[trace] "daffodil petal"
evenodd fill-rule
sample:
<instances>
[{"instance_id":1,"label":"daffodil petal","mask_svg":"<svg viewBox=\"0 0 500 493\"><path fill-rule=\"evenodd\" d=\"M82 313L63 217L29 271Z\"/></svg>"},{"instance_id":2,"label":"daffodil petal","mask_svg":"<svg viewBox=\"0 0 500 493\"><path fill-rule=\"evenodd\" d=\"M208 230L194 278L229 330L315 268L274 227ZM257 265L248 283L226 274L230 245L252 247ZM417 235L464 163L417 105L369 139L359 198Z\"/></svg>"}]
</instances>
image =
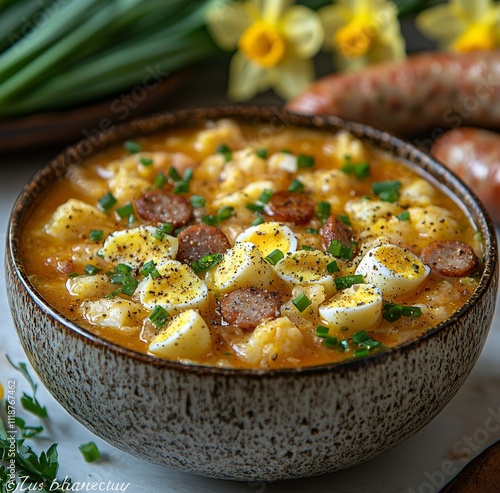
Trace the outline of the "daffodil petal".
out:
<instances>
[{"instance_id":1,"label":"daffodil petal","mask_svg":"<svg viewBox=\"0 0 500 493\"><path fill-rule=\"evenodd\" d=\"M332 50L332 40L335 33L338 29L349 22L351 15L350 11L345 6L340 4L330 5L323 8L318 11L322 25L324 34L324 48L328 50Z\"/></svg>"},{"instance_id":2,"label":"daffodil petal","mask_svg":"<svg viewBox=\"0 0 500 493\"><path fill-rule=\"evenodd\" d=\"M282 19L282 26L283 32L288 42L292 45L295 55L304 58L309 58L314 56L320 49L323 41L323 30L319 16L315 12L308 8L303 6L295 6L288 9Z\"/></svg>"},{"instance_id":3,"label":"daffodil petal","mask_svg":"<svg viewBox=\"0 0 500 493\"><path fill-rule=\"evenodd\" d=\"M372 61L377 62L387 60L403 60L406 56L406 45L405 40L401 32L399 24L395 18L394 21L384 26L379 35L377 42L373 46L374 53L369 55Z\"/></svg>"},{"instance_id":4,"label":"daffodil petal","mask_svg":"<svg viewBox=\"0 0 500 493\"><path fill-rule=\"evenodd\" d=\"M274 25L279 21L285 11L293 2L293 0L261 0L261 7L262 19L267 22Z\"/></svg>"},{"instance_id":5,"label":"daffodil petal","mask_svg":"<svg viewBox=\"0 0 500 493\"><path fill-rule=\"evenodd\" d=\"M427 9L417 15L415 21L418 28L427 36L433 39L437 39L443 43L448 44L462 34L468 28L466 21L455 14L448 5L441 5Z\"/></svg>"},{"instance_id":6,"label":"daffodil petal","mask_svg":"<svg viewBox=\"0 0 500 493\"><path fill-rule=\"evenodd\" d=\"M472 23L479 22L487 16L488 12L493 5L493 2L490 0L452 0L452 5L461 11L464 15L465 19Z\"/></svg>"},{"instance_id":7,"label":"daffodil petal","mask_svg":"<svg viewBox=\"0 0 500 493\"><path fill-rule=\"evenodd\" d=\"M217 45L226 50L231 50L235 48L242 33L249 27L252 22L252 18L248 14L247 10L240 4L228 4L221 2L217 2L207 11L207 27L210 33Z\"/></svg>"},{"instance_id":8,"label":"daffodil petal","mask_svg":"<svg viewBox=\"0 0 500 493\"><path fill-rule=\"evenodd\" d=\"M314 68L311 60L296 58L288 56L274 69L272 83L275 90L278 95L286 100L296 96L305 89L314 80Z\"/></svg>"},{"instance_id":9,"label":"daffodil petal","mask_svg":"<svg viewBox=\"0 0 500 493\"><path fill-rule=\"evenodd\" d=\"M242 53L238 52L233 56L230 64L229 75L229 87L228 94L231 99L238 101L245 101L250 99L258 92L264 89L267 82L267 77L266 70L251 62Z\"/></svg>"}]
</instances>

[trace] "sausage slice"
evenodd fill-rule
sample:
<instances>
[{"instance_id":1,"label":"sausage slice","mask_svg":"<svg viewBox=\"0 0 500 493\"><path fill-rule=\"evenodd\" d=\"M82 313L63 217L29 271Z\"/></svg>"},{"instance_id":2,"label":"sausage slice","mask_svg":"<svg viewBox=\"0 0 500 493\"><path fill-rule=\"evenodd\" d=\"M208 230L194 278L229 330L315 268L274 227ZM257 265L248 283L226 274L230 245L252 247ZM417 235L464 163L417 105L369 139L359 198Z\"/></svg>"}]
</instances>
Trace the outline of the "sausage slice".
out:
<instances>
[{"instance_id":1,"label":"sausage slice","mask_svg":"<svg viewBox=\"0 0 500 493\"><path fill-rule=\"evenodd\" d=\"M162 189L157 189L144 192L139 199L135 203L139 216L153 223L171 223L176 229L186 224L191 218L193 211L191 204L184 198L180 196Z\"/></svg>"},{"instance_id":2,"label":"sausage slice","mask_svg":"<svg viewBox=\"0 0 500 493\"><path fill-rule=\"evenodd\" d=\"M210 254L226 252L231 246L225 234L220 230L213 226L202 224L192 225L187 227L181 232L177 236L179 244L177 255L177 260L188 264Z\"/></svg>"},{"instance_id":3,"label":"sausage slice","mask_svg":"<svg viewBox=\"0 0 500 493\"><path fill-rule=\"evenodd\" d=\"M289 222L296 224L302 224L306 223L314 216L315 210L315 205L312 199L302 193L286 191L279 191L272 195L268 203L268 207L270 211L270 215L278 221Z\"/></svg>"},{"instance_id":4,"label":"sausage slice","mask_svg":"<svg viewBox=\"0 0 500 493\"><path fill-rule=\"evenodd\" d=\"M221 313L224 321L231 325L234 325L246 330L252 330L259 324L265 320L276 318L280 313L280 300L278 294L253 287L238 289L224 296L221 302Z\"/></svg>"},{"instance_id":5,"label":"sausage slice","mask_svg":"<svg viewBox=\"0 0 500 493\"><path fill-rule=\"evenodd\" d=\"M423 250L421 256L423 262L429 266L434 271L443 276L447 277L456 278L467 277L477 268L479 261L472 247L466 243L459 241L452 241L447 240L443 241L435 241L426 246Z\"/></svg>"},{"instance_id":6,"label":"sausage slice","mask_svg":"<svg viewBox=\"0 0 500 493\"><path fill-rule=\"evenodd\" d=\"M350 228L345 224L334 214L331 214L323 226L320 232L324 240L325 248L328 248L333 240L340 240L343 246L348 247L352 244L352 233Z\"/></svg>"}]
</instances>

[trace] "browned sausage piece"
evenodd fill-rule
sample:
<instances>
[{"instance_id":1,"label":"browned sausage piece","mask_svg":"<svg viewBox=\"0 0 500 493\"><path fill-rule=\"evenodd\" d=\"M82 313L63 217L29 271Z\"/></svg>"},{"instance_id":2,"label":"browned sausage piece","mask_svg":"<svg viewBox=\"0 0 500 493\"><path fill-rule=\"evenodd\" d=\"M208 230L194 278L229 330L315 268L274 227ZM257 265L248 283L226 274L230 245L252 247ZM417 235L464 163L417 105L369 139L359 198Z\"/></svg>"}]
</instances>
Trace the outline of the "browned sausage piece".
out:
<instances>
[{"instance_id":1,"label":"browned sausage piece","mask_svg":"<svg viewBox=\"0 0 500 493\"><path fill-rule=\"evenodd\" d=\"M178 234L179 248L177 254L177 260L189 264L207 255L218 253L225 253L231 246L228 239L222 231L213 226L202 224L187 226L183 231Z\"/></svg>"},{"instance_id":2,"label":"browned sausage piece","mask_svg":"<svg viewBox=\"0 0 500 493\"><path fill-rule=\"evenodd\" d=\"M231 325L234 325L246 330L252 330L259 324L265 320L276 318L280 313L280 300L278 294L253 287L247 288L240 288L224 296L221 302L221 313L224 321Z\"/></svg>"},{"instance_id":3,"label":"browned sausage piece","mask_svg":"<svg viewBox=\"0 0 500 493\"><path fill-rule=\"evenodd\" d=\"M272 195L268 203L268 207L270 211L270 216L279 221L290 222L296 224L302 224L306 223L314 216L315 210L315 205L312 199L302 193L285 191L279 191Z\"/></svg>"},{"instance_id":4,"label":"browned sausage piece","mask_svg":"<svg viewBox=\"0 0 500 493\"><path fill-rule=\"evenodd\" d=\"M458 241L443 240L445 241L436 241L432 242L423 249L421 256L423 262L429 266L432 270L445 277L459 278L469 276L477 267L479 262L472 247L466 243Z\"/></svg>"},{"instance_id":5,"label":"browned sausage piece","mask_svg":"<svg viewBox=\"0 0 500 493\"><path fill-rule=\"evenodd\" d=\"M324 245L325 249L329 247L331 242L334 240L340 240L343 246L348 247L352 244L352 236L351 229L345 224L334 214L331 214L323 226L320 232L323 237L324 241Z\"/></svg>"},{"instance_id":6,"label":"browned sausage piece","mask_svg":"<svg viewBox=\"0 0 500 493\"><path fill-rule=\"evenodd\" d=\"M136 200L136 206L138 213L142 218L154 223L170 223L176 228L183 226L189 221L193 213L193 209L191 205L187 200L180 196L162 189L156 189L144 192L140 198Z\"/></svg>"},{"instance_id":7,"label":"browned sausage piece","mask_svg":"<svg viewBox=\"0 0 500 493\"><path fill-rule=\"evenodd\" d=\"M467 183L483 202L495 221L500 222L500 133L480 129L464 127L448 131L438 138L432 148L431 154L461 178Z\"/></svg>"},{"instance_id":8,"label":"browned sausage piece","mask_svg":"<svg viewBox=\"0 0 500 493\"><path fill-rule=\"evenodd\" d=\"M305 114L328 114L388 129L400 134L417 135L435 129L455 128L464 125L494 128L500 128L500 85L497 80L500 69L500 49L461 53L435 52L413 55L404 61L377 63L360 70L335 74L324 77L311 84L304 92L285 106L289 111Z\"/></svg>"}]
</instances>

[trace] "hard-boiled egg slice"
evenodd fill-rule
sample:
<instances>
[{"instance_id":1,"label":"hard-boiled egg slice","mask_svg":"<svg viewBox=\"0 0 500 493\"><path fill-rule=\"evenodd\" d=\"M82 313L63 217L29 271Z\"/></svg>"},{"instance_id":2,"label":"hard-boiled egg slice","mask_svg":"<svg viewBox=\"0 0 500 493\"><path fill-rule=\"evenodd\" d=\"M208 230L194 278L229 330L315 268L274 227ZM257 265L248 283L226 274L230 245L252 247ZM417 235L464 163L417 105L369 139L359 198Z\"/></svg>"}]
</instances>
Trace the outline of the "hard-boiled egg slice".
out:
<instances>
[{"instance_id":1,"label":"hard-boiled egg slice","mask_svg":"<svg viewBox=\"0 0 500 493\"><path fill-rule=\"evenodd\" d=\"M201 308L206 304L208 297L208 289L204 281L199 278L190 267L178 261L172 260L168 260L156 266L160 276L153 278L149 276L140 283L137 289L141 303L148 308L153 309L157 306L163 306L171 316L189 308Z\"/></svg>"},{"instance_id":2,"label":"hard-boiled egg slice","mask_svg":"<svg viewBox=\"0 0 500 493\"><path fill-rule=\"evenodd\" d=\"M287 226L278 222L265 222L258 225L250 227L244 231L236 238L236 242L249 242L255 245L259 250L263 257L265 257L278 248L284 253L297 251L297 239L291 229Z\"/></svg>"},{"instance_id":3,"label":"hard-boiled egg slice","mask_svg":"<svg viewBox=\"0 0 500 493\"><path fill-rule=\"evenodd\" d=\"M390 244L384 244L376 247L368 251L359 264L354 274L362 274L365 282L373 284L381 288L385 297L390 297L394 298L411 294L415 292L427 277L430 271L429 267L423 263L421 259L410 252L398 246Z\"/></svg>"},{"instance_id":4,"label":"hard-boiled egg slice","mask_svg":"<svg viewBox=\"0 0 500 493\"><path fill-rule=\"evenodd\" d=\"M286 282L292 288L297 285L318 284L322 285L325 289L327 296L333 295L336 291L333 275L328 272L327 266L336 260L334 257L320 250L300 250L286 254L275 266L275 269L280 278Z\"/></svg>"},{"instance_id":5,"label":"hard-boiled egg slice","mask_svg":"<svg viewBox=\"0 0 500 493\"><path fill-rule=\"evenodd\" d=\"M114 232L107 237L99 253L106 261L114 263L124 263L134 268L139 267L146 262L152 260L158 263L167 259L171 259L175 258L178 248L178 242L177 238L169 235L163 235L163 238L159 240L154 235L156 228L151 226L140 226L135 228Z\"/></svg>"},{"instance_id":6,"label":"hard-boiled egg slice","mask_svg":"<svg viewBox=\"0 0 500 493\"><path fill-rule=\"evenodd\" d=\"M259 250L253 243L245 242L240 242L225 253L222 261L207 274L207 282L214 291L220 293L225 293L239 288L248 287L256 287L267 290L272 290L279 280L271 265L264 260Z\"/></svg>"},{"instance_id":7,"label":"hard-boiled egg slice","mask_svg":"<svg viewBox=\"0 0 500 493\"><path fill-rule=\"evenodd\" d=\"M344 337L346 329L355 331L363 329L370 329L376 326L381 321L383 306L382 291L377 286L370 284L356 284L343 290L319 306L319 313L321 317L332 330L330 335Z\"/></svg>"},{"instance_id":8,"label":"hard-boiled egg slice","mask_svg":"<svg viewBox=\"0 0 500 493\"><path fill-rule=\"evenodd\" d=\"M195 310L190 309L173 318L170 324L155 337L151 341L148 348L149 353L160 357L174 360L183 359L194 359L204 355L211 349L211 335L208 327L202 316Z\"/></svg>"}]
</instances>

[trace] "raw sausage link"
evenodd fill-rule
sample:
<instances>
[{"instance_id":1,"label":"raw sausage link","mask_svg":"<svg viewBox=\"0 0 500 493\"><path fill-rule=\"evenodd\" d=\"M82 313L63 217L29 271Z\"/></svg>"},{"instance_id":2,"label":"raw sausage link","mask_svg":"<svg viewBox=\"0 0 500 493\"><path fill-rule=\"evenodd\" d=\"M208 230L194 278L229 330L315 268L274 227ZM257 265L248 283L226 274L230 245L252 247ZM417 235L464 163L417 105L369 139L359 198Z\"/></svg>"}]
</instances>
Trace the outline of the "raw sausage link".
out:
<instances>
[{"instance_id":1,"label":"raw sausage link","mask_svg":"<svg viewBox=\"0 0 500 493\"><path fill-rule=\"evenodd\" d=\"M500 134L485 130L473 128L461 128L447 131L436 141L431 151L432 155L460 177L467 183L483 202L495 221L500 222Z\"/></svg>"},{"instance_id":2,"label":"raw sausage link","mask_svg":"<svg viewBox=\"0 0 500 493\"><path fill-rule=\"evenodd\" d=\"M287 104L286 108L292 112L306 114L328 114L388 129L400 134L415 135L437 128L454 128L466 125L495 128L500 128L500 50L487 50L461 54L440 52L415 55L402 62L392 62L376 64L359 71L329 75L312 84L305 92Z\"/></svg>"},{"instance_id":3,"label":"raw sausage link","mask_svg":"<svg viewBox=\"0 0 500 493\"><path fill-rule=\"evenodd\" d=\"M278 221L289 222L296 224L302 224L306 223L314 216L315 210L315 205L311 198L301 193L285 191L280 191L273 194L268 203L268 207L270 211L270 215Z\"/></svg>"},{"instance_id":4,"label":"raw sausage link","mask_svg":"<svg viewBox=\"0 0 500 493\"><path fill-rule=\"evenodd\" d=\"M138 213L142 218L154 223L170 223L176 228L183 226L190 220L193 212L193 208L187 200L180 196L170 192L161 189L145 191L140 198L136 200L136 206Z\"/></svg>"},{"instance_id":5,"label":"raw sausage link","mask_svg":"<svg viewBox=\"0 0 500 493\"><path fill-rule=\"evenodd\" d=\"M348 247L351 245L352 240L352 236L351 229L346 225L334 214L331 214L323 226L320 232L324 240L324 246L326 250L329 247L332 240L340 240L343 246Z\"/></svg>"},{"instance_id":6,"label":"raw sausage link","mask_svg":"<svg viewBox=\"0 0 500 493\"><path fill-rule=\"evenodd\" d=\"M277 318L280 312L280 300L278 294L253 287L247 288L240 288L224 296L221 302L221 313L225 322L239 327L246 330L252 330L259 324L265 320Z\"/></svg>"},{"instance_id":7,"label":"raw sausage link","mask_svg":"<svg viewBox=\"0 0 500 493\"><path fill-rule=\"evenodd\" d=\"M435 241L426 246L423 250L421 256L422 260L434 271L443 276L455 278L468 277L477 267L479 262L472 247L466 243L459 241L452 241L447 240L443 241Z\"/></svg>"},{"instance_id":8,"label":"raw sausage link","mask_svg":"<svg viewBox=\"0 0 500 493\"><path fill-rule=\"evenodd\" d=\"M177 254L177 260L188 264L210 254L219 253L225 253L231 246L225 234L214 226L199 224L186 227L183 231L178 234L179 248Z\"/></svg>"}]
</instances>

